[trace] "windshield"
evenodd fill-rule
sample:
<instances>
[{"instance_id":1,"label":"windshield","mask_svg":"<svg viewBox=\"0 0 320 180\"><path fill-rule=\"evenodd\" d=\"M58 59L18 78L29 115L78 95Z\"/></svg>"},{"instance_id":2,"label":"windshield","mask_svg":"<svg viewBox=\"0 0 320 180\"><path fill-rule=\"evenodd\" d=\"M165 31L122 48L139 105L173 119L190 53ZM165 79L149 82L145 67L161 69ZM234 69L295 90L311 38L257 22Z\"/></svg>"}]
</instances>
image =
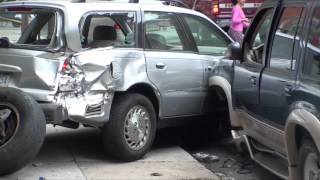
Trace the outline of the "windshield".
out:
<instances>
[{"instance_id":1,"label":"windshield","mask_svg":"<svg viewBox=\"0 0 320 180\"><path fill-rule=\"evenodd\" d=\"M56 31L56 14L53 10L43 9L19 8L9 8L4 10L0 10L0 37L4 37L8 38L10 43L12 47L19 46L30 46L41 47L56 46L54 43L54 35Z\"/></svg>"}]
</instances>

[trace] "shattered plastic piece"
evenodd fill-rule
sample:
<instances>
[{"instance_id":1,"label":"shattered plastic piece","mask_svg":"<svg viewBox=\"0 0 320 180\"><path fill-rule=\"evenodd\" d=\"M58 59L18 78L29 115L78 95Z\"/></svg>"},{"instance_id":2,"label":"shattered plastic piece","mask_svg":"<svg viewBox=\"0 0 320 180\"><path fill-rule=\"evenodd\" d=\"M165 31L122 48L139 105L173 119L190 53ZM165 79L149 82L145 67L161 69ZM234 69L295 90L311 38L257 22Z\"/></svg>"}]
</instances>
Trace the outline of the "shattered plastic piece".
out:
<instances>
[{"instance_id":1,"label":"shattered plastic piece","mask_svg":"<svg viewBox=\"0 0 320 180\"><path fill-rule=\"evenodd\" d=\"M229 158L230 159L226 159L223 163L222 168L231 168L232 167L237 163L236 160Z\"/></svg>"},{"instance_id":2,"label":"shattered plastic piece","mask_svg":"<svg viewBox=\"0 0 320 180\"><path fill-rule=\"evenodd\" d=\"M210 163L213 162L217 162L219 161L219 157L217 156L212 155L207 153L199 152L192 155L198 160L202 162Z\"/></svg>"}]
</instances>

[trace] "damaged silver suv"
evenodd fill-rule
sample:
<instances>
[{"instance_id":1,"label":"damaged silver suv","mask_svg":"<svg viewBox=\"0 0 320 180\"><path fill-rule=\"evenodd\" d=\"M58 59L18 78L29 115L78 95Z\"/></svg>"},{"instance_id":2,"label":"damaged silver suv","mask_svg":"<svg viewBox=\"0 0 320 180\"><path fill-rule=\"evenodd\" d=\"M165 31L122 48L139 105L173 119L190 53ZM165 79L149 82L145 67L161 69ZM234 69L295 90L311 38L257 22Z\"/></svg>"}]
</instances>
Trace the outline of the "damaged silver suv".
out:
<instances>
[{"instance_id":1,"label":"damaged silver suv","mask_svg":"<svg viewBox=\"0 0 320 180\"><path fill-rule=\"evenodd\" d=\"M101 128L103 133L105 149L112 156L129 162L143 157L152 145L157 128L165 126L164 122L175 123L179 117L204 115L205 111L203 105L208 94L207 78L227 49L227 45L232 41L223 31L204 15L187 9L158 5L102 3L34 2L27 2L0 3L0 142L0 174L11 173L27 164L39 151L45 135L45 123L75 128L80 125Z\"/></svg>"}]
</instances>

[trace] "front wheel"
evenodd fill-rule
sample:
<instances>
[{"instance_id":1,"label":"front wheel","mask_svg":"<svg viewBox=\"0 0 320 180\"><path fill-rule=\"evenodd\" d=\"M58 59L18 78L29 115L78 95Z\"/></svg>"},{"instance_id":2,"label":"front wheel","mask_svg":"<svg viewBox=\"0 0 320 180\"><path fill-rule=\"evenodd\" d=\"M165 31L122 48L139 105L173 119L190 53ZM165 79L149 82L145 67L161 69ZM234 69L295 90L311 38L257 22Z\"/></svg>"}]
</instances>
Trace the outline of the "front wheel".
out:
<instances>
[{"instance_id":1,"label":"front wheel","mask_svg":"<svg viewBox=\"0 0 320 180\"><path fill-rule=\"evenodd\" d=\"M298 178L301 180L319 180L320 178L320 159L319 152L314 143L311 139L307 138L306 137L303 141L299 151L299 160L298 164L299 176Z\"/></svg>"},{"instance_id":2,"label":"front wheel","mask_svg":"<svg viewBox=\"0 0 320 180\"><path fill-rule=\"evenodd\" d=\"M152 104L149 99L142 95L138 94L126 94L116 98L112 106L110 117L110 121L104 126L103 131L105 150L108 154L118 159L125 161L133 161L142 158L152 146L155 137L156 127L156 117L154 109Z\"/></svg>"}]
</instances>

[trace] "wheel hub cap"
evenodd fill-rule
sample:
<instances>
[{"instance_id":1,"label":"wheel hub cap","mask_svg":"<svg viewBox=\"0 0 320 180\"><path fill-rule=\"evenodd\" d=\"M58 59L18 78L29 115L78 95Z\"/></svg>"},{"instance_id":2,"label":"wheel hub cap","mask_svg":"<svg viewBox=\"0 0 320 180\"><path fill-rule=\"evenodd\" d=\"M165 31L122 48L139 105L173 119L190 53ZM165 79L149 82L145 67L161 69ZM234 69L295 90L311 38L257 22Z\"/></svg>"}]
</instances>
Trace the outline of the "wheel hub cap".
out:
<instances>
[{"instance_id":1,"label":"wheel hub cap","mask_svg":"<svg viewBox=\"0 0 320 180\"><path fill-rule=\"evenodd\" d=\"M126 142L132 150L138 150L142 148L146 143L149 137L150 131L150 118L148 113L146 109L142 106L134 106L134 107L130 109L126 116L125 122L124 133Z\"/></svg>"},{"instance_id":2,"label":"wheel hub cap","mask_svg":"<svg viewBox=\"0 0 320 180\"><path fill-rule=\"evenodd\" d=\"M14 135L18 126L18 122L19 116L17 112L18 112L14 106L10 104L0 104L0 146L1 146L8 142Z\"/></svg>"},{"instance_id":3,"label":"wheel hub cap","mask_svg":"<svg viewBox=\"0 0 320 180\"><path fill-rule=\"evenodd\" d=\"M320 180L320 173L319 158L317 154L313 153L312 153L308 155L305 162L304 177L305 180Z\"/></svg>"}]
</instances>

